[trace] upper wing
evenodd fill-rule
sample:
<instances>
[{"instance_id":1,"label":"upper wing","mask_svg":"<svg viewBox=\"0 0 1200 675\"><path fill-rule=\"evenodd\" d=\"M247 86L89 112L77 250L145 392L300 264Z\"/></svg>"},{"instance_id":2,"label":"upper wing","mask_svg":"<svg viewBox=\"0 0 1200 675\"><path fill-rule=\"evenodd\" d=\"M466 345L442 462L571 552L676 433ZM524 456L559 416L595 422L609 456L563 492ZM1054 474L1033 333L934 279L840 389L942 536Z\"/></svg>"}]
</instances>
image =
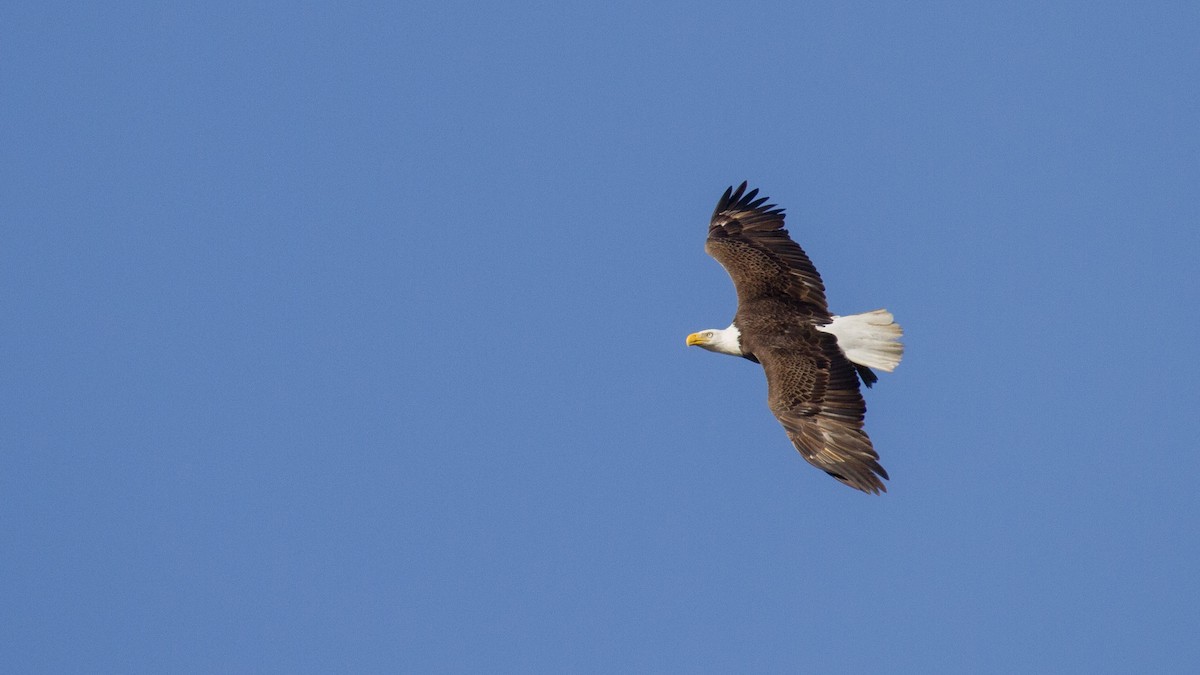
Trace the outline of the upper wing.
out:
<instances>
[{"instance_id":1,"label":"upper wing","mask_svg":"<svg viewBox=\"0 0 1200 675\"><path fill-rule=\"evenodd\" d=\"M807 461L845 484L868 493L887 492L882 480L888 478L863 427L865 406L852 365L839 351L833 336L815 331L813 342L794 347L766 349L755 353L765 370L769 389L769 407L786 430L795 447Z\"/></svg>"},{"instance_id":2,"label":"upper wing","mask_svg":"<svg viewBox=\"0 0 1200 675\"><path fill-rule=\"evenodd\" d=\"M790 238L784 226L784 210L766 202L766 197L756 199L758 189L745 192L748 183L744 182L736 189L727 189L717 206L710 222L705 250L726 269L735 284L740 304L764 296L784 295L811 306L821 314L829 314L823 284L819 274L801 247Z\"/></svg>"}]
</instances>

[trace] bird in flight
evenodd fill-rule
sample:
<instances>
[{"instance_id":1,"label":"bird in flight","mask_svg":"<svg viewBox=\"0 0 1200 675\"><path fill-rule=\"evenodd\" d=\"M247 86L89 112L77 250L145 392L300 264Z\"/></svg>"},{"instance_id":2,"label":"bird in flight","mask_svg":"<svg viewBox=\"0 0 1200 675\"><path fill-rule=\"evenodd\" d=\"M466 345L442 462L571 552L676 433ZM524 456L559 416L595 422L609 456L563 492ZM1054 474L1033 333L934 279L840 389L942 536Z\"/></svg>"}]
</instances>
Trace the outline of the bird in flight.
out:
<instances>
[{"instance_id":1,"label":"bird in flight","mask_svg":"<svg viewBox=\"0 0 1200 675\"><path fill-rule=\"evenodd\" d=\"M784 211L743 184L725 190L710 220L705 250L726 269L736 288L738 304L732 324L726 329L705 329L687 336L687 345L747 359L762 365L768 384L768 405L803 458L844 484L868 493L887 492L883 480L889 478L863 426L866 407L858 385L872 386L878 379L873 369L892 372L902 358L901 329L886 309L844 316L830 314L822 279L802 248L790 238L784 226Z\"/></svg>"}]
</instances>

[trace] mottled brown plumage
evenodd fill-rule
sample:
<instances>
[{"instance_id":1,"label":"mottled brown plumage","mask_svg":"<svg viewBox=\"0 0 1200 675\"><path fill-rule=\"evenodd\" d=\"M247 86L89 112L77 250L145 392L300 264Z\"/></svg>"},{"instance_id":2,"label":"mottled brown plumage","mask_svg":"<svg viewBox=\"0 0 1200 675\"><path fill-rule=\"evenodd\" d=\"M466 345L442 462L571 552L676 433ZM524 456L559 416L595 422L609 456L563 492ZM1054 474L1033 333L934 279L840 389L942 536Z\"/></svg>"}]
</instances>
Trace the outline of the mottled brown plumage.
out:
<instances>
[{"instance_id":1,"label":"mottled brown plumage","mask_svg":"<svg viewBox=\"0 0 1200 675\"><path fill-rule=\"evenodd\" d=\"M705 250L727 270L737 290L738 306L733 324L740 332L740 346L744 356L761 363L768 380L768 406L786 430L795 447L807 461L848 485L871 494L887 491L882 480L888 478L863 427L865 404L859 389L859 377L869 386L876 378L870 369L850 362L839 347L836 336L816 329L831 322L822 279L805 253L784 228L784 210L757 196L758 190L746 191L746 182L735 190L731 186L719 201L710 223Z\"/></svg>"}]
</instances>

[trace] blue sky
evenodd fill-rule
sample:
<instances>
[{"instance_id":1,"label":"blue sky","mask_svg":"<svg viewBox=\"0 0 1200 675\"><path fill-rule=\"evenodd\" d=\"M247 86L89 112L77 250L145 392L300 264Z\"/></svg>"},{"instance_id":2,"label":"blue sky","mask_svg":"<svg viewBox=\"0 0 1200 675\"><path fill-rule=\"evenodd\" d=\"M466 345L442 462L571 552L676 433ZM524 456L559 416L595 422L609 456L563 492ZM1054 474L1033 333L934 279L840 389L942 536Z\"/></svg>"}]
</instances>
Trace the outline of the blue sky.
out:
<instances>
[{"instance_id":1,"label":"blue sky","mask_svg":"<svg viewBox=\"0 0 1200 675\"><path fill-rule=\"evenodd\" d=\"M1194 3L605 3L232 3L83 5L13 2L0 9L0 306L7 320L0 334L0 538L0 650L13 672L1194 672L1200 665L1197 367L1200 233L1200 11ZM884 497L857 494L805 464L768 411L759 367L683 346L687 332L729 322L735 301L726 273L702 252L707 218L724 187L745 179L788 209L789 227L823 274L835 312L890 308L906 331L906 361L869 393L867 427L892 477Z\"/></svg>"}]
</instances>

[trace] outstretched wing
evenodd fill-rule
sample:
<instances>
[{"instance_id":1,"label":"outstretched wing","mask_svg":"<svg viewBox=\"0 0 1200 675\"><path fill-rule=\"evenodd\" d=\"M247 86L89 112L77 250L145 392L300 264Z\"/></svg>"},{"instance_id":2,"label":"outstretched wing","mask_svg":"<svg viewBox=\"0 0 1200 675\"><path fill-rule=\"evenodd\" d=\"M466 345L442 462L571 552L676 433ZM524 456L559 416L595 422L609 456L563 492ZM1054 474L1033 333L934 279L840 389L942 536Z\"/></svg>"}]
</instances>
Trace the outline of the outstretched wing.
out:
<instances>
[{"instance_id":1,"label":"outstretched wing","mask_svg":"<svg viewBox=\"0 0 1200 675\"><path fill-rule=\"evenodd\" d=\"M747 183L743 182L737 189L727 189L716 207L709 226L705 250L726 269L735 284L740 305L744 306L759 298L783 296L808 306L811 312L827 316L828 311L823 284L819 274L801 247L790 238L784 226L784 209L766 203L768 198L757 198L758 189L746 192Z\"/></svg>"},{"instance_id":2,"label":"outstretched wing","mask_svg":"<svg viewBox=\"0 0 1200 675\"><path fill-rule=\"evenodd\" d=\"M888 478L863 427L865 406L852 365L840 352L832 335L813 331L812 338L789 347L776 347L756 352L767 376L769 392L768 406L787 432L794 446L807 461L845 484L868 493L887 492L882 479Z\"/></svg>"}]
</instances>

